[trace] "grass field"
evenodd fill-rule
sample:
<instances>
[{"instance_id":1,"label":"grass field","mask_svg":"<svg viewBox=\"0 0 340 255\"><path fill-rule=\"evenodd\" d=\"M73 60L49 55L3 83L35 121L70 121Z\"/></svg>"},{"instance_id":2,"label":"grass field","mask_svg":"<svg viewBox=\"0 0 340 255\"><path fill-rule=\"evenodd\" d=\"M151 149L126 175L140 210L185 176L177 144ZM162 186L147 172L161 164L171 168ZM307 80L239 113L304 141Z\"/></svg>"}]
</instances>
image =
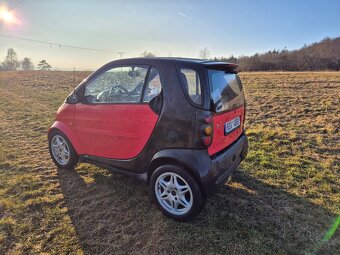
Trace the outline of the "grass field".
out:
<instances>
[{"instance_id":1,"label":"grass field","mask_svg":"<svg viewBox=\"0 0 340 255\"><path fill-rule=\"evenodd\" d=\"M330 238L332 231L326 234L340 213L339 172L340 138L340 73L241 73L248 104L246 124L251 146L248 158L242 164L231 183L219 192L215 198L208 200L206 207L196 220L189 223L178 223L163 216L149 200L147 187L133 180L87 164L80 164L75 171L58 170L53 164L48 153L46 131L53 121L56 110L73 87L73 73L69 72L0 72L0 254L221 254L339 254L340 246L339 230ZM89 73L77 72L75 81L80 82Z\"/></svg>"}]
</instances>

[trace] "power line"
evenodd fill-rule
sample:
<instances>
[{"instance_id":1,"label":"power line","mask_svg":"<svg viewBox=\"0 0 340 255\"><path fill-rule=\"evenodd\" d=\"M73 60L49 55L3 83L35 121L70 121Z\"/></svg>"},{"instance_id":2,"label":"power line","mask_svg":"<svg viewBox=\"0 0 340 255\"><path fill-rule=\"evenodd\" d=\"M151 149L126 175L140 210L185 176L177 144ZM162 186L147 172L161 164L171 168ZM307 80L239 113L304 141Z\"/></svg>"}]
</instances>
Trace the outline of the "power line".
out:
<instances>
[{"instance_id":1,"label":"power line","mask_svg":"<svg viewBox=\"0 0 340 255\"><path fill-rule=\"evenodd\" d=\"M101 52L105 52L116 53L115 51L100 49L91 48L76 46L65 44L58 43L45 41L32 39L8 35L2 34L0 34L0 37L2 37L14 39L19 40L26 41L43 44L49 45L50 47L55 46L59 47L60 49L64 47L67 48L79 49L84 50L96 51Z\"/></svg>"}]
</instances>

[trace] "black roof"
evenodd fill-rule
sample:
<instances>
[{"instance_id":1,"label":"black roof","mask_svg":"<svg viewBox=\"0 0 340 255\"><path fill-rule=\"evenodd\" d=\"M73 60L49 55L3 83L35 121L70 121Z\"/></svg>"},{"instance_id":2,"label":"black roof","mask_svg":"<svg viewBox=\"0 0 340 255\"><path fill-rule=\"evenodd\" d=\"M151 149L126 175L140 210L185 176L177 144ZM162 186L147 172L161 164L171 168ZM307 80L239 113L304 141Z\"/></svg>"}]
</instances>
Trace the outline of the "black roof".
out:
<instances>
[{"instance_id":1,"label":"black roof","mask_svg":"<svg viewBox=\"0 0 340 255\"><path fill-rule=\"evenodd\" d=\"M170 62L178 62L193 63L202 64L207 66L211 66L224 65L235 68L237 67L237 65L233 63L224 62L220 61L209 60L203 59L188 58L172 57L139 57L137 58L128 58L114 61L120 62L131 61L132 61L136 60L137 62L142 61L151 61Z\"/></svg>"}]
</instances>

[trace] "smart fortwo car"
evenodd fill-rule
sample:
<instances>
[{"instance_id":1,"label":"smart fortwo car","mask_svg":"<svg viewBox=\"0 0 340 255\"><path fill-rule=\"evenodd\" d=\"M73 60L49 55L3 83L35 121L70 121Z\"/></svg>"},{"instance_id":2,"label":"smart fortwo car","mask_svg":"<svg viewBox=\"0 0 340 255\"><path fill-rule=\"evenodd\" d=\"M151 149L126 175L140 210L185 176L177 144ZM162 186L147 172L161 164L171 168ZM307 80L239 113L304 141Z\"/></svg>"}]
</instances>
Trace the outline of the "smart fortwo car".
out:
<instances>
[{"instance_id":1,"label":"smart fortwo car","mask_svg":"<svg viewBox=\"0 0 340 255\"><path fill-rule=\"evenodd\" d=\"M150 194L158 207L165 215L180 221L190 220L199 214L203 207L207 196L213 195L219 185L223 184L246 156L248 147L247 137L244 131L245 109L245 102L242 85L234 64L194 59L168 58L133 58L119 60L108 63L85 79L67 98L58 110L54 124L50 128L48 134L49 148L52 159L59 168L73 168L79 161L93 164L146 181L150 188Z\"/></svg>"}]
</instances>

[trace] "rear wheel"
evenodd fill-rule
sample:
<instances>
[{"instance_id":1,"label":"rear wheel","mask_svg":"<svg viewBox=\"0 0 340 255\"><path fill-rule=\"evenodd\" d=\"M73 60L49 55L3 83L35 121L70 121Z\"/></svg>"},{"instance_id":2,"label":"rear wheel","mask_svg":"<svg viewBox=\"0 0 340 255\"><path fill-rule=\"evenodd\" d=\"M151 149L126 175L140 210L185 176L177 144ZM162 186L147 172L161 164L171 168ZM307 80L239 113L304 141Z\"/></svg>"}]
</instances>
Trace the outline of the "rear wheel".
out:
<instances>
[{"instance_id":1,"label":"rear wheel","mask_svg":"<svg viewBox=\"0 0 340 255\"><path fill-rule=\"evenodd\" d=\"M151 178L150 185L150 192L154 201L162 212L169 217L179 221L187 221L193 219L200 213L204 206L205 202L205 197L198 184L188 172L179 167L171 165L165 165L156 169Z\"/></svg>"},{"instance_id":2,"label":"rear wheel","mask_svg":"<svg viewBox=\"0 0 340 255\"><path fill-rule=\"evenodd\" d=\"M49 149L51 157L54 162L59 168L70 169L74 168L74 167L78 162L78 156L69 140L66 137L66 136L59 131L57 130L53 130L49 135Z\"/></svg>"}]
</instances>

